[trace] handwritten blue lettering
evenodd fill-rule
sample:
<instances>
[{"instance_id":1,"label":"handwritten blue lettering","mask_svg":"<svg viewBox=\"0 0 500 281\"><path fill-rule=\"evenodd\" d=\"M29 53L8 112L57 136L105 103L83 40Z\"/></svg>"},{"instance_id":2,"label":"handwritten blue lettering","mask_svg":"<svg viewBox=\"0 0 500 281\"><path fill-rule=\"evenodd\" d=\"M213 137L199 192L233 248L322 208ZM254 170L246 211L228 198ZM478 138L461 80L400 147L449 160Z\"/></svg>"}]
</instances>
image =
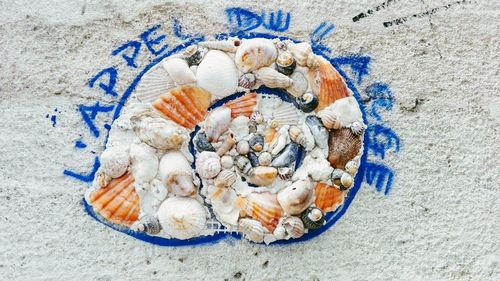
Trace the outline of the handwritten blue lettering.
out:
<instances>
[{"instance_id":1,"label":"handwritten blue lettering","mask_svg":"<svg viewBox=\"0 0 500 281\"><path fill-rule=\"evenodd\" d=\"M364 178L365 182L371 185L375 184L375 187L378 192L381 192L384 187L384 196L388 194L393 184L394 174L392 170L388 167L380 163L376 163L366 162L365 165L365 171ZM385 184L385 189L384 186Z\"/></svg>"},{"instance_id":2,"label":"handwritten blue lettering","mask_svg":"<svg viewBox=\"0 0 500 281\"><path fill-rule=\"evenodd\" d=\"M266 17L264 11L261 16L263 25L266 29L281 32L288 30L290 23L291 19L291 15L288 11L285 18L283 18L283 12L279 9L276 14L272 11L269 15L269 18L266 22Z\"/></svg>"},{"instance_id":3,"label":"handwritten blue lettering","mask_svg":"<svg viewBox=\"0 0 500 281\"><path fill-rule=\"evenodd\" d=\"M96 82L106 75L108 76L108 79L107 84L102 82L101 81L98 85L104 92L106 94L116 97L117 93L114 91L114 87L116 83L117 76L117 72L116 68L112 67L107 68L102 70L92 78L89 80L89 84L90 88L93 88Z\"/></svg>"},{"instance_id":4,"label":"handwritten blue lettering","mask_svg":"<svg viewBox=\"0 0 500 281\"><path fill-rule=\"evenodd\" d=\"M112 51L112 55L115 56L120 53L122 53L122 58L126 61L127 65L133 68L137 68L137 66L135 62L135 60L139 53L141 45L141 43L137 41L133 40L126 43L122 45L116 49ZM128 53L122 52L129 49L133 50L131 51L133 52L126 54Z\"/></svg>"},{"instance_id":5,"label":"handwritten blue lettering","mask_svg":"<svg viewBox=\"0 0 500 281\"><path fill-rule=\"evenodd\" d=\"M100 166L100 162L98 157L96 155L92 169L89 173L85 174L86 173L77 173L73 171L65 169L63 172L63 174L84 182L92 182L97 171Z\"/></svg>"},{"instance_id":6,"label":"handwritten blue lettering","mask_svg":"<svg viewBox=\"0 0 500 281\"><path fill-rule=\"evenodd\" d=\"M168 46L169 45L165 44L158 49L154 47L159 45L165 40L166 36L166 35L163 34L158 36L154 38L151 38L151 36L157 36L156 31L162 26L160 25L155 25L140 35L141 38L144 42L148 50L155 56L160 54L165 51L168 47Z\"/></svg>"},{"instance_id":7,"label":"handwritten blue lettering","mask_svg":"<svg viewBox=\"0 0 500 281\"><path fill-rule=\"evenodd\" d=\"M386 152L393 147L394 152L399 152L400 148L400 139L392 129L379 124L373 124L368 126L366 132L369 138L368 149L372 151L375 156L379 156L383 160Z\"/></svg>"},{"instance_id":8,"label":"handwritten blue lettering","mask_svg":"<svg viewBox=\"0 0 500 281\"><path fill-rule=\"evenodd\" d=\"M96 104L92 106L88 106L82 105L79 106L79 110L82 116L83 121L86 123L90 130L93 135L97 138L99 137L100 133L96 126L94 125L94 121L96 117L99 112L104 112L104 113L112 111L114 107L113 105L109 106L103 106L98 103L100 102L96 102Z\"/></svg>"}]
</instances>

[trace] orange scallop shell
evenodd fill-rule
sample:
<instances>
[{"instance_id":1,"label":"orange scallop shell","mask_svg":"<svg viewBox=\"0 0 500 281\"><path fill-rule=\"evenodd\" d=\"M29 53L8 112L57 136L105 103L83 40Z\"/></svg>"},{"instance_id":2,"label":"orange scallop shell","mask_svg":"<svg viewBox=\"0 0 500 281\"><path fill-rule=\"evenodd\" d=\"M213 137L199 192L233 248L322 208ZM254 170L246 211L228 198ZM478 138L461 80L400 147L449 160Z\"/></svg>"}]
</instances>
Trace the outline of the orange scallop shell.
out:
<instances>
[{"instance_id":1,"label":"orange scallop shell","mask_svg":"<svg viewBox=\"0 0 500 281\"><path fill-rule=\"evenodd\" d=\"M277 195L269 192L265 192L261 193L252 193L245 197L238 197L237 202L237 206L240 211L241 216L244 217L249 216L258 221L271 232L273 232L283 214L281 207L277 199Z\"/></svg>"},{"instance_id":2,"label":"orange scallop shell","mask_svg":"<svg viewBox=\"0 0 500 281\"><path fill-rule=\"evenodd\" d=\"M254 110L254 108L257 103L257 93L253 92L243 96L225 103L225 106L230 108L231 110L231 118L235 118L239 116L245 116L249 117L252 113Z\"/></svg>"},{"instance_id":3,"label":"orange scallop shell","mask_svg":"<svg viewBox=\"0 0 500 281\"><path fill-rule=\"evenodd\" d=\"M315 112L317 112L323 109L331 104L337 100L349 96L349 92L344 80L341 76L327 60L321 57L318 58L319 64L318 72L319 71L320 84L318 98L319 102Z\"/></svg>"},{"instance_id":4,"label":"orange scallop shell","mask_svg":"<svg viewBox=\"0 0 500 281\"><path fill-rule=\"evenodd\" d=\"M165 117L186 128L191 129L204 119L211 101L211 94L208 92L198 87L192 86L182 86L171 90L165 95L163 95L153 102L152 106Z\"/></svg>"},{"instance_id":5,"label":"orange scallop shell","mask_svg":"<svg viewBox=\"0 0 500 281\"><path fill-rule=\"evenodd\" d=\"M132 224L138 219L140 211L140 199L136 192L133 184L134 180L131 173L126 173L120 177L112 180L110 182L107 186L101 188L95 191L90 194L89 202L93 207L95 211L108 220L116 224L128 226Z\"/></svg>"},{"instance_id":6,"label":"orange scallop shell","mask_svg":"<svg viewBox=\"0 0 500 281\"><path fill-rule=\"evenodd\" d=\"M316 197L315 202L316 206L326 213L327 212L333 211L339 206L343 203L345 195L345 191L341 191L341 190L323 183L317 183L315 190L315 195Z\"/></svg>"},{"instance_id":7,"label":"orange scallop shell","mask_svg":"<svg viewBox=\"0 0 500 281\"><path fill-rule=\"evenodd\" d=\"M361 137L353 133L351 129L347 128L342 128L335 130L331 130L329 134L329 149L328 160L332 167L339 169L345 169L346 162L348 162L358 155L362 146Z\"/></svg>"}]
</instances>

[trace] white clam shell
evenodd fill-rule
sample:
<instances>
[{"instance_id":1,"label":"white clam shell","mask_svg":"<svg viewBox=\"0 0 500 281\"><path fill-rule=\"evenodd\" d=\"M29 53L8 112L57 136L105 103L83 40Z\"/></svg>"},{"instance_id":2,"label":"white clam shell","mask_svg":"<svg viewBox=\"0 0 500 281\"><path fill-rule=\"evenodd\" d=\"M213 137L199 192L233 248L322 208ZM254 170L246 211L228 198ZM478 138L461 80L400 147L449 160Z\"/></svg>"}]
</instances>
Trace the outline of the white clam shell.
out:
<instances>
[{"instance_id":1,"label":"white clam shell","mask_svg":"<svg viewBox=\"0 0 500 281\"><path fill-rule=\"evenodd\" d=\"M154 179L158 171L159 161L155 150L146 144L141 143L139 144L131 144L130 148L131 170L136 184L146 183Z\"/></svg>"},{"instance_id":2,"label":"white clam shell","mask_svg":"<svg viewBox=\"0 0 500 281\"><path fill-rule=\"evenodd\" d=\"M221 51L217 50L210 50L199 65L197 69L196 77L198 86L208 91L216 97L221 98L228 96L236 92L238 85L239 74L234 62L228 55Z\"/></svg>"},{"instance_id":3,"label":"white clam shell","mask_svg":"<svg viewBox=\"0 0 500 281\"><path fill-rule=\"evenodd\" d=\"M204 179L211 179L217 176L221 169L220 157L217 153L208 151L203 151L197 156L196 161L196 170L200 177Z\"/></svg>"},{"instance_id":4,"label":"white clam shell","mask_svg":"<svg viewBox=\"0 0 500 281\"><path fill-rule=\"evenodd\" d=\"M181 152L177 151L169 151L162 156L160 160L159 168L158 173L160 179L165 185L171 193L180 196L190 196L196 193L197 189L193 181L193 173L191 166L189 162Z\"/></svg>"},{"instance_id":5,"label":"white clam shell","mask_svg":"<svg viewBox=\"0 0 500 281\"><path fill-rule=\"evenodd\" d=\"M217 141L220 136L227 131L231 124L231 109L226 107L218 107L210 112L206 117L205 126L205 132L207 137L210 142Z\"/></svg>"},{"instance_id":6,"label":"white clam shell","mask_svg":"<svg viewBox=\"0 0 500 281\"><path fill-rule=\"evenodd\" d=\"M237 66L242 72L246 73L258 69L262 67L269 66L277 59L278 52L274 44L271 40L260 38L254 38L252 39L244 40L241 45L236 52L235 57L235 61Z\"/></svg>"},{"instance_id":7,"label":"white clam shell","mask_svg":"<svg viewBox=\"0 0 500 281\"><path fill-rule=\"evenodd\" d=\"M207 213L204 207L195 199L183 197L172 197L164 201L160 206L157 215L160 223L164 232L173 238L182 239L188 239L199 235L206 227Z\"/></svg>"},{"instance_id":8,"label":"white clam shell","mask_svg":"<svg viewBox=\"0 0 500 281\"><path fill-rule=\"evenodd\" d=\"M101 170L104 174L104 175L108 176L112 178L118 178L126 172L130 162L128 150L127 152L127 146L121 145L119 146L111 147L105 150L101 155Z\"/></svg>"},{"instance_id":9,"label":"white clam shell","mask_svg":"<svg viewBox=\"0 0 500 281\"><path fill-rule=\"evenodd\" d=\"M150 103L157 99L159 96L164 94L176 86L175 82L170 76L164 67L161 67L161 65L157 65L157 66L149 70L142 78L135 90L135 94L138 100L142 102Z\"/></svg>"},{"instance_id":10,"label":"white clam shell","mask_svg":"<svg viewBox=\"0 0 500 281\"><path fill-rule=\"evenodd\" d=\"M285 212L289 215L297 215L304 211L314 200L314 194L312 186L312 182L308 180L298 180L290 185L279 192L277 197L278 201Z\"/></svg>"},{"instance_id":11,"label":"white clam shell","mask_svg":"<svg viewBox=\"0 0 500 281\"><path fill-rule=\"evenodd\" d=\"M293 82L294 81L287 76L270 67L263 67L253 72L258 80L262 81L263 84L268 87L273 88L286 88L292 86Z\"/></svg>"},{"instance_id":12,"label":"white clam shell","mask_svg":"<svg viewBox=\"0 0 500 281\"><path fill-rule=\"evenodd\" d=\"M178 58L170 58L162 62L162 65L168 73L171 78L177 85L181 85L188 84L196 82L196 78L193 72L190 68L188 64L184 59Z\"/></svg>"}]
</instances>

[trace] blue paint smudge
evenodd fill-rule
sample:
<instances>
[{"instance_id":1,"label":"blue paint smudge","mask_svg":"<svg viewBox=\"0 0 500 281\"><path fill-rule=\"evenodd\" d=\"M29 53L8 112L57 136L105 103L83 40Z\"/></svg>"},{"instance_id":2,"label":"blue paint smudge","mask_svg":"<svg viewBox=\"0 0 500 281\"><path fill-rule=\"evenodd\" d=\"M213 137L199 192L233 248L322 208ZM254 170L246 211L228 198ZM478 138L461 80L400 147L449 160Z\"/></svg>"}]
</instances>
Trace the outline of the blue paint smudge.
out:
<instances>
[{"instance_id":1,"label":"blue paint smudge","mask_svg":"<svg viewBox=\"0 0 500 281\"><path fill-rule=\"evenodd\" d=\"M81 140L77 140L75 143L74 147L80 149L86 148L88 146Z\"/></svg>"},{"instance_id":2,"label":"blue paint smudge","mask_svg":"<svg viewBox=\"0 0 500 281\"><path fill-rule=\"evenodd\" d=\"M88 183L92 182L97 171L100 165L100 162L98 157L96 155L92 169L89 173L85 174L83 173L79 173L69 170L65 169L63 172L64 175L72 177L83 182L87 182Z\"/></svg>"}]
</instances>

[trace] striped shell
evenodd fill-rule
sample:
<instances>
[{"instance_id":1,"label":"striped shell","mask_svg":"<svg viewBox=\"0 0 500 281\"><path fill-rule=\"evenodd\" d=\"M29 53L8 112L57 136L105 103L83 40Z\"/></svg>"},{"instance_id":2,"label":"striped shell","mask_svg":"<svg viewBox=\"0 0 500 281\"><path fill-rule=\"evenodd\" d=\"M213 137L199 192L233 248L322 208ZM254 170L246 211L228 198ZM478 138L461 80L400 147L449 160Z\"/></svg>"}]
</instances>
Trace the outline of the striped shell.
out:
<instances>
[{"instance_id":1,"label":"striped shell","mask_svg":"<svg viewBox=\"0 0 500 281\"><path fill-rule=\"evenodd\" d=\"M148 71L142 78L140 82L135 90L135 94L138 100L146 103L150 103L157 99L159 96L164 94L176 86L175 82L169 75L165 68L164 68L159 65Z\"/></svg>"},{"instance_id":2,"label":"striped shell","mask_svg":"<svg viewBox=\"0 0 500 281\"><path fill-rule=\"evenodd\" d=\"M340 128L342 129L334 130L330 131L329 136L329 140L328 145L329 149L328 160L332 167L339 169L344 169L346 164L351 160L358 155L361 149L362 145L362 141L360 136L356 135L348 128Z\"/></svg>"},{"instance_id":3,"label":"striped shell","mask_svg":"<svg viewBox=\"0 0 500 281\"><path fill-rule=\"evenodd\" d=\"M130 173L127 173L122 176L113 180L107 185L91 193L89 197L89 202L95 211L108 220L116 224L128 226L132 225L139 218L140 206L139 197L136 192L134 186L134 179Z\"/></svg>"},{"instance_id":4,"label":"striped shell","mask_svg":"<svg viewBox=\"0 0 500 281\"><path fill-rule=\"evenodd\" d=\"M254 110L257 103L257 94L254 92L247 94L235 99L228 102L223 106L225 106L231 109L231 118L235 118L239 116L243 116L250 117L250 116Z\"/></svg>"},{"instance_id":5,"label":"striped shell","mask_svg":"<svg viewBox=\"0 0 500 281\"><path fill-rule=\"evenodd\" d=\"M276 227L283 213L281 208L277 200L277 195L268 192L258 193L254 192L245 197L239 197L237 201L237 205L240 210L240 213L242 217L248 216L262 223L263 226L272 232Z\"/></svg>"},{"instance_id":6,"label":"striped shell","mask_svg":"<svg viewBox=\"0 0 500 281\"><path fill-rule=\"evenodd\" d=\"M324 183L317 183L315 190L315 197L316 195L315 204L316 206L326 213L327 212L334 211L339 206L343 203L345 195L345 191L342 191L332 186L330 186Z\"/></svg>"},{"instance_id":7,"label":"striped shell","mask_svg":"<svg viewBox=\"0 0 500 281\"><path fill-rule=\"evenodd\" d=\"M259 243L263 242L264 240L264 236L266 232L266 229L262 226L261 222L255 220L249 219L244 218L239 221L238 227L238 231L242 232L243 236L247 239L254 242Z\"/></svg>"},{"instance_id":8,"label":"striped shell","mask_svg":"<svg viewBox=\"0 0 500 281\"><path fill-rule=\"evenodd\" d=\"M158 210L158 219L162 228L166 233L174 238L183 239L188 239L199 235L206 227L207 213L203 205L194 199L185 197L172 197L164 201L160 206Z\"/></svg>"},{"instance_id":9,"label":"striped shell","mask_svg":"<svg viewBox=\"0 0 500 281\"><path fill-rule=\"evenodd\" d=\"M305 231L305 227L302 221L299 217L295 216L291 216L283 220L282 224L284 227L286 231L291 238L297 238L301 237L304 233Z\"/></svg>"},{"instance_id":10,"label":"striped shell","mask_svg":"<svg viewBox=\"0 0 500 281\"><path fill-rule=\"evenodd\" d=\"M362 118L362 114L359 108L359 106L356 100L353 96L342 98L337 100L332 104L317 113L318 117L322 119L324 126L331 125L327 122L332 122L334 126L339 126L335 123L340 123L340 126L347 127L352 127L353 123L357 123L353 131L360 135L364 129L364 124L361 123Z\"/></svg>"},{"instance_id":11,"label":"striped shell","mask_svg":"<svg viewBox=\"0 0 500 281\"><path fill-rule=\"evenodd\" d=\"M165 95L160 96L157 100L153 102L153 107L165 117L186 128L191 129L204 119L211 101L211 97L210 93L200 88L192 86L184 86L173 89Z\"/></svg>"},{"instance_id":12,"label":"striped shell","mask_svg":"<svg viewBox=\"0 0 500 281\"><path fill-rule=\"evenodd\" d=\"M336 101L336 100L350 96L349 95L349 91L342 77L333 67L327 60L321 57L319 60L319 67L318 69L320 81L318 99L319 97L319 104L315 111L317 112L328 106Z\"/></svg>"}]
</instances>

